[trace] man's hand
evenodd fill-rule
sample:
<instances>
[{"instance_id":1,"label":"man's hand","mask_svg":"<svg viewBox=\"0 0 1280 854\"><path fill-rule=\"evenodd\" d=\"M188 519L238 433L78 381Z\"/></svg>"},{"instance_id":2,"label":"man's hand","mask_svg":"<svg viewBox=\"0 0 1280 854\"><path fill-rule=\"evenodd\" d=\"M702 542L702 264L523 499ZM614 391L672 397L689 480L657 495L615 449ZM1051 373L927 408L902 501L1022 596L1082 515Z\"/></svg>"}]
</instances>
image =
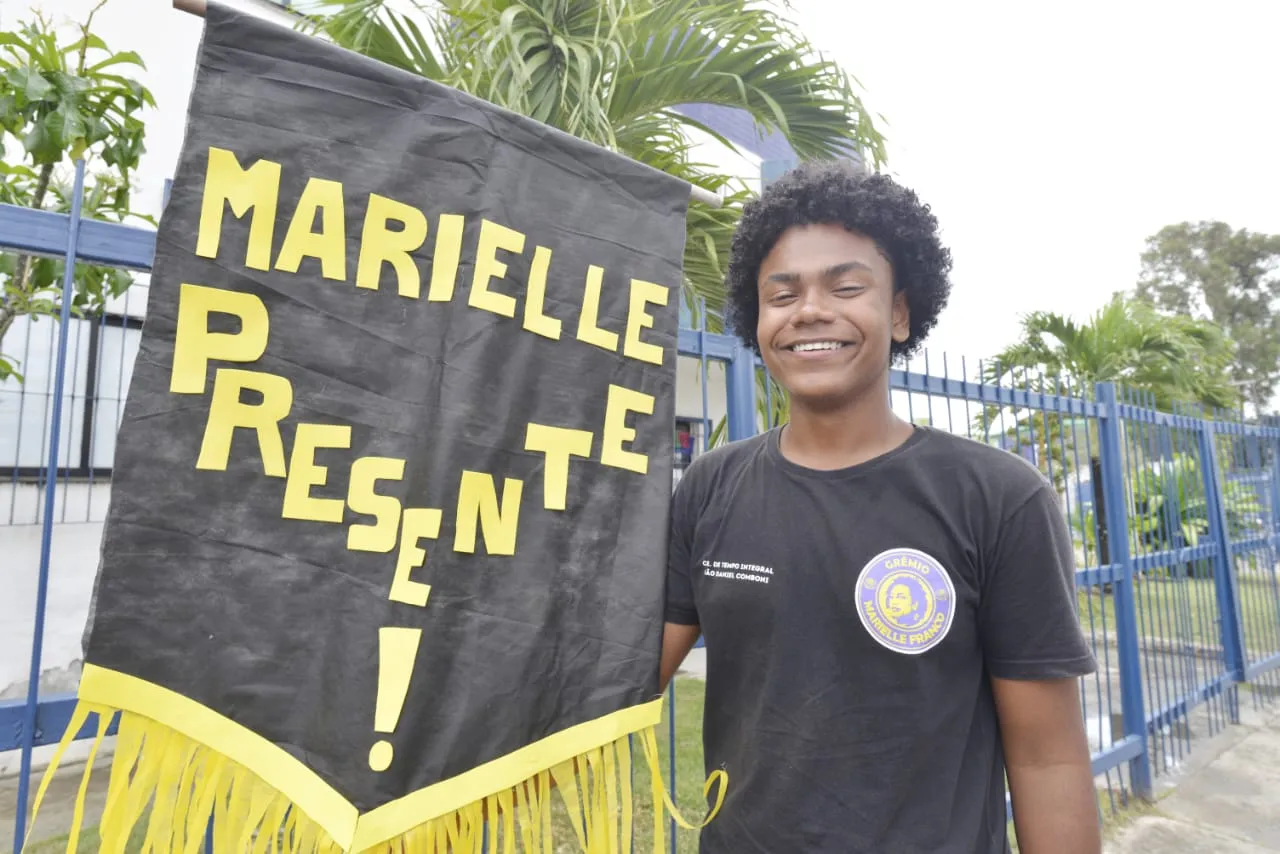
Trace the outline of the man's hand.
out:
<instances>
[{"instance_id":1,"label":"man's hand","mask_svg":"<svg viewBox=\"0 0 1280 854\"><path fill-rule=\"evenodd\" d=\"M1101 834L1088 743L1083 724L1077 679L1069 679L1034 681L992 679L992 684L1004 749L1018 845L1023 854L1101 854Z\"/></svg>"},{"instance_id":2,"label":"man's hand","mask_svg":"<svg viewBox=\"0 0 1280 854\"><path fill-rule=\"evenodd\" d=\"M671 679L696 642L700 634L700 627L666 622L664 628L660 670L660 691L665 691Z\"/></svg>"}]
</instances>

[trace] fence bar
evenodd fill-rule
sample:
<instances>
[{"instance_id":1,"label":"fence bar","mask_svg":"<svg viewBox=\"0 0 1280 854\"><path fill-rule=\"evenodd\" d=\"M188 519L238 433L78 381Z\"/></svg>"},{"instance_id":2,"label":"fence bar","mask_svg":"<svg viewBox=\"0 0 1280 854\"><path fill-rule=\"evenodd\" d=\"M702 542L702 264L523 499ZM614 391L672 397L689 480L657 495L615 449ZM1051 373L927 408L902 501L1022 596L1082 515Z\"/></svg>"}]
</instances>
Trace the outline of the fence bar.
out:
<instances>
[{"instance_id":1,"label":"fence bar","mask_svg":"<svg viewBox=\"0 0 1280 854\"><path fill-rule=\"evenodd\" d=\"M145 272L150 271L155 252L156 232L152 229L104 221L78 219L77 258L81 263L103 264L121 269ZM0 203L0 250L10 250L18 253L61 258L68 242L72 219L68 214Z\"/></svg>"},{"instance_id":2,"label":"fence bar","mask_svg":"<svg viewBox=\"0 0 1280 854\"><path fill-rule=\"evenodd\" d=\"M1207 516L1210 528L1210 535L1216 546L1212 562L1215 587L1217 594L1223 649L1227 671L1238 681L1244 681L1247 661L1243 642L1242 617L1233 563L1233 552L1221 488L1219 481L1227 476L1227 470L1221 467L1218 457L1214 432L1205 425L1198 432Z\"/></svg>"},{"instance_id":3,"label":"fence bar","mask_svg":"<svg viewBox=\"0 0 1280 854\"><path fill-rule=\"evenodd\" d=\"M726 382L728 437L730 441L734 441L748 438L756 434L755 399L755 354L739 341L735 343L733 356L726 369Z\"/></svg>"},{"instance_id":4,"label":"fence bar","mask_svg":"<svg viewBox=\"0 0 1280 854\"><path fill-rule=\"evenodd\" d=\"M1125 736L1138 736L1141 741L1141 752L1129 761L1131 787L1144 800L1152 797L1152 777L1142 685L1143 679L1133 571L1128 537L1127 485L1122 466L1123 439L1116 386L1111 383L1099 383L1096 388L1096 399L1102 410L1098 421L1102 480L1107 498L1105 511L1110 551L1110 562L1123 568L1121 576L1113 586L1114 605L1121 687L1121 705Z\"/></svg>"},{"instance_id":5,"label":"fence bar","mask_svg":"<svg viewBox=\"0 0 1280 854\"><path fill-rule=\"evenodd\" d=\"M43 640L49 576L61 425L62 406L65 383L71 307L74 297L74 282L86 162L81 158L76 164L69 229L65 251L65 260L60 311L60 319L48 456L44 479L45 495L32 648L22 739L21 758L15 816L14 852L22 852L26 831L29 788L36 723Z\"/></svg>"},{"instance_id":6,"label":"fence bar","mask_svg":"<svg viewBox=\"0 0 1280 854\"><path fill-rule=\"evenodd\" d=\"M705 309L703 309L704 314L700 329L681 328L678 333L678 352L682 355L728 362L733 359L740 343L734 336L706 331Z\"/></svg>"},{"instance_id":7,"label":"fence bar","mask_svg":"<svg viewBox=\"0 0 1280 854\"><path fill-rule=\"evenodd\" d=\"M1273 439L1268 443L1271 447L1271 456L1270 511L1270 526L1268 533L1272 551L1273 559L1280 559L1280 439ZM1279 419L1274 423L1280 423Z\"/></svg>"}]
</instances>

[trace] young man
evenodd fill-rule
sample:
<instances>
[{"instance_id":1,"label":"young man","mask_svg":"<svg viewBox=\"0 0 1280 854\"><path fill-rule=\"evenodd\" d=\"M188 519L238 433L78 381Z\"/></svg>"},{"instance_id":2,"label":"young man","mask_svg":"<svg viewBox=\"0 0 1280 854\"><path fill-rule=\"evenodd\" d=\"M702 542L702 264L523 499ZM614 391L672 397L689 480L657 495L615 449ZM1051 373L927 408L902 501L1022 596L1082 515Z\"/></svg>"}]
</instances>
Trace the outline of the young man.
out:
<instances>
[{"instance_id":1,"label":"young man","mask_svg":"<svg viewBox=\"0 0 1280 854\"><path fill-rule=\"evenodd\" d=\"M701 837L703 854L1003 854L1007 853L1005 771L1022 854L1097 854L1100 850L1097 808L1076 680L1095 666L1074 611L1073 547L1055 492L1037 470L1015 455L899 419L890 408L888 373L891 361L917 349L948 299L950 262L929 209L891 179L829 164L793 170L747 207L732 246L728 285L733 321L790 396L791 423L702 456L687 470L674 495L662 678L664 687L701 632L709 655L704 736L707 767L728 774L727 799Z\"/></svg>"}]
</instances>

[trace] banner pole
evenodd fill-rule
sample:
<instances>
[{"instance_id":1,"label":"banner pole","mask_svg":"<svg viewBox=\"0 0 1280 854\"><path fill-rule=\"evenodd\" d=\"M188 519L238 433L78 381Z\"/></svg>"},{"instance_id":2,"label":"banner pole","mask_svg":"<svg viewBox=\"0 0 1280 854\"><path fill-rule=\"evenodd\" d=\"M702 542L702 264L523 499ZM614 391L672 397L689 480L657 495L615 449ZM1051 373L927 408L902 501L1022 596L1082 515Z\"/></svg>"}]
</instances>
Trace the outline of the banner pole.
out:
<instances>
[{"instance_id":1,"label":"banner pole","mask_svg":"<svg viewBox=\"0 0 1280 854\"><path fill-rule=\"evenodd\" d=\"M714 208L720 208L723 203L722 198L716 193L700 186L690 184L690 193L692 200L702 203ZM172 0L173 8L202 18L206 16L207 6L207 0Z\"/></svg>"}]
</instances>

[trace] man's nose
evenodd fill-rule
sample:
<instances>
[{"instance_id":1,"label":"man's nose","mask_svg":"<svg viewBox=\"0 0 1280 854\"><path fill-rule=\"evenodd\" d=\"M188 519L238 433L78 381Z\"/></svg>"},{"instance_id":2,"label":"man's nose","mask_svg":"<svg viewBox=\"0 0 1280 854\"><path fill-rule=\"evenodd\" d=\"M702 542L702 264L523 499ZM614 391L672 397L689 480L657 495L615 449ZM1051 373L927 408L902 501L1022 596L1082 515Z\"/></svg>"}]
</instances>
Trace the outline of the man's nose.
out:
<instances>
[{"instance_id":1,"label":"man's nose","mask_svg":"<svg viewBox=\"0 0 1280 854\"><path fill-rule=\"evenodd\" d=\"M810 323L831 320L831 313L824 294L818 289L812 289L804 293L798 305L797 310L793 318L795 323Z\"/></svg>"}]
</instances>

